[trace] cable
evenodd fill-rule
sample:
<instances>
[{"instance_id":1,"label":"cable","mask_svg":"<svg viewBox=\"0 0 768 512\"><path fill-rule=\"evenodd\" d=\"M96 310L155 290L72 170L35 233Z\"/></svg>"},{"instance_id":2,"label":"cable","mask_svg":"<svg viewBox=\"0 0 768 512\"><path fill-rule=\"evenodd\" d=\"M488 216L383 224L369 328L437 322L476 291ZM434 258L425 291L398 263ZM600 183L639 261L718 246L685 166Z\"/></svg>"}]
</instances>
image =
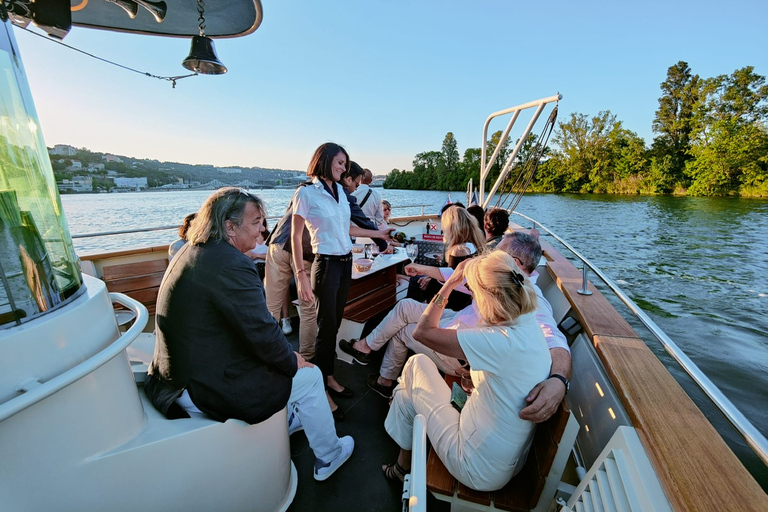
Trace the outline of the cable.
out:
<instances>
[{"instance_id":1,"label":"cable","mask_svg":"<svg viewBox=\"0 0 768 512\"><path fill-rule=\"evenodd\" d=\"M18 25L13 25L29 33L42 38L47 41L53 42L72 50L76 51L85 55L101 61L148 77L171 82L172 88L176 88L176 82L181 79L196 76L198 76L198 73L193 73L186 75L167 77L158 76L122 65L97 56L54 39L52 39L29 29Z\"/></svg>"}]
</instances>

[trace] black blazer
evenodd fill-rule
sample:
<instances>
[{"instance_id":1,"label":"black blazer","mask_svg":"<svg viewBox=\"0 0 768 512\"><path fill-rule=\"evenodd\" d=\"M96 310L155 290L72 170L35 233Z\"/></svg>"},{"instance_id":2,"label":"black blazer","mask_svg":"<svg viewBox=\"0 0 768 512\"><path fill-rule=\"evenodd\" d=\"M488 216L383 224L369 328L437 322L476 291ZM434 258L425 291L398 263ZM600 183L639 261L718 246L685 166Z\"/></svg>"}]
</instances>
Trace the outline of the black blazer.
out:
<instances>
[{"instance_id":1,"label":"black blazer","mask_svg":"<svg viewBox=\"0 0 768 512\"><path fill-rule=\"evenodd\" d=\"M186 244L172 260L159 289L156 311L156 347L145 388L154 405L166 415L172 416L175 400L186 387L194 404L206 414L221 421L234 417L252 424L263 421L286 405L297 368L296 356L277 323L267 311L263 286L253 261L227 242L207 242L198 246Z\"/></svg>"}]
</instances>

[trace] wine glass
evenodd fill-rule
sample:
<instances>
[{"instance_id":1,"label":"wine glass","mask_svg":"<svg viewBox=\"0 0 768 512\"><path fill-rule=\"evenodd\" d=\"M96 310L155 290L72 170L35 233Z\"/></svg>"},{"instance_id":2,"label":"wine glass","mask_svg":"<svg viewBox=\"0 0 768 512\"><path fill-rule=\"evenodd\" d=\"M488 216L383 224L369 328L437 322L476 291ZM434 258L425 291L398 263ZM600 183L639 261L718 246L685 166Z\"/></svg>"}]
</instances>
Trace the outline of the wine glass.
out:
<instances>
[{"instance_id":1,"label":"wine glass","mask_svg":"<svg viewBox=\"0 0 768 512\"><path fill-rule=\"evenodd\" d=\"M468 394L466 395L471 395L474 389L474 384L472 380L470 370L465 370L460 374L461 382L461 386L463 390Z\"/></svg>"},{"instance_id":2,"label":"wine glass","mask_svg":"<svg viewBox=\"0 0 768 512\"><path fill-rule=\"evenodd\" d=\"M418 252L418 245L414 243L413 243L406 245L406 254L411 261L415 262Z\"/></svg>"}]
</instances>

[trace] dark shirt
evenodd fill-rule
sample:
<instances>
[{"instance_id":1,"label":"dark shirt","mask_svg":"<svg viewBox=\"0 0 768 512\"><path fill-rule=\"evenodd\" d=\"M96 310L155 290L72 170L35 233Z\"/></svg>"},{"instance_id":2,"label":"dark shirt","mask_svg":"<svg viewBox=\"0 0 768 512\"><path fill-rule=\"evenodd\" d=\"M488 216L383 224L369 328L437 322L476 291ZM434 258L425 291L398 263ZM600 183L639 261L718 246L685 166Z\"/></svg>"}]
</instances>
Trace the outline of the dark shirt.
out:
<instances>
[{"instance_id":1,"label":"dark shirt","mask_svg":"<svg viewBox=\"0 0 768 512\"><path fill-rule=\"evenodd\" d=\"M298 368L295 354L276 321L267 311L263 286L253 261L226 241L210 242L200 245L187 244L171 262L159 290L156 311L156 347L145 388L153 404L167 416L174 408L174 401L186 388L195 405L208 416L221 421L234 417L252 424L263 421L285 406L289 397L293 378Z\"/></svg>"}]
</instances>

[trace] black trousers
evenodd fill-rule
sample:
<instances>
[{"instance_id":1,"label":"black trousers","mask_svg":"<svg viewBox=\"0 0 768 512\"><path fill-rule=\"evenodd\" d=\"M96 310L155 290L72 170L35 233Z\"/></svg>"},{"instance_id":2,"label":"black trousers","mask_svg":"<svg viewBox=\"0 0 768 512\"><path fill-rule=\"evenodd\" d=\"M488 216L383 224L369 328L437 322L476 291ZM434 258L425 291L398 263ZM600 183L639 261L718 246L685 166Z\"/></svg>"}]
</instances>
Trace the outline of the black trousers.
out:
<instances>
[{"instance_id":1,"label":"black trousers","mask_svg":"<svg viewBox=\"0 0 768 512\"><path fill-rule=\"evenodd\" d=\"M428 303L439 291L442 287L442 283L432 278L426 288L423 291L418 284L419 279L426 276L418 275L410 278L407 294L407 298L413 299L419 302L424 302ZM460 311L470 305L472 301L472 297L470 295L454 290L449 295L446 308L456 311Z\"/></svg>"},{"instance_id":2,"label":"black trousers","mask_svg":"<svg viewBox=\"0 0 768 512\"><path fill-rule=\"evenodd\" d=\"M317 255L312 266L311 285L316 298L316 306L318 330L314 362L322 372L324 378L333 376L336 356L336 340L346 303L351 280L352 254L341 258L332 256Z\"/></svg>"}]
</instances>

